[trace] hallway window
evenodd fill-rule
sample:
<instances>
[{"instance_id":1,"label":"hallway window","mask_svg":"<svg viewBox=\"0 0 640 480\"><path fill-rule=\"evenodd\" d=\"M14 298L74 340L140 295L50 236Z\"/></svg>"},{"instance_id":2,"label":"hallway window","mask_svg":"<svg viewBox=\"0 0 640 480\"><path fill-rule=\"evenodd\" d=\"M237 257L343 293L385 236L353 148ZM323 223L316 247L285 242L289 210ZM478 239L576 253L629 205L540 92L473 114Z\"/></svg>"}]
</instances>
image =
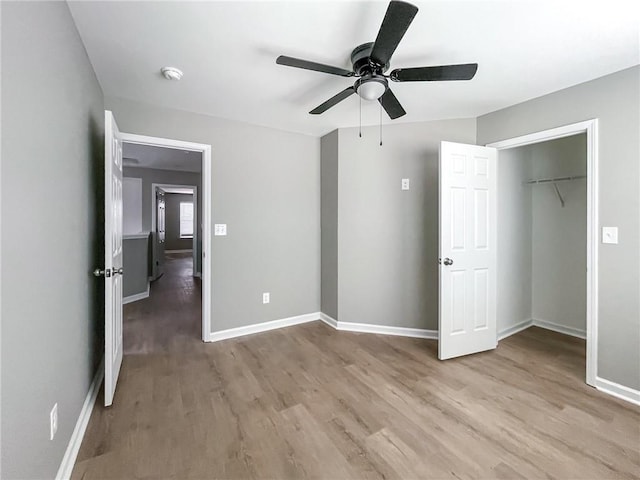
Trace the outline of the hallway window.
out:
<instances>
[{"instance_id":1,"label":"hallway window","mask_svg":"<svg viewBox=\"0 0 640 480\"><path fill-rule=\"evenodd\" d=\"M194 221L193 202L180 202L180 238L193 238L193 225Z\"/></svg>"}]
</instances>

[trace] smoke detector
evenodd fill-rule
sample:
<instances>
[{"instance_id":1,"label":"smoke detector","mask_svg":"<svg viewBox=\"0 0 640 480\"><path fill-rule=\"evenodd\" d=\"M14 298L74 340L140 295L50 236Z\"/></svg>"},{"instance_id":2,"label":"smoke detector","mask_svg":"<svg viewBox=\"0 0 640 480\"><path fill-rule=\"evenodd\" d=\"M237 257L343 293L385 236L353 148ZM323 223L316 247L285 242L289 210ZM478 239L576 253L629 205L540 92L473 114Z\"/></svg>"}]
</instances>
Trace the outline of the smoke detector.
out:
<instances>
[{"instance_id":1,"label":"smoke detector","mask_svg":"<svg viewBox=\"0 0 640 480\"><path fill-rule=\"evenodd\" d=\"M166 79L169 80L175 80L177 81L181 79L183 75L183 73L180 69L173 67L162 67L161 72Z\"/></svg>"}]
</instances>

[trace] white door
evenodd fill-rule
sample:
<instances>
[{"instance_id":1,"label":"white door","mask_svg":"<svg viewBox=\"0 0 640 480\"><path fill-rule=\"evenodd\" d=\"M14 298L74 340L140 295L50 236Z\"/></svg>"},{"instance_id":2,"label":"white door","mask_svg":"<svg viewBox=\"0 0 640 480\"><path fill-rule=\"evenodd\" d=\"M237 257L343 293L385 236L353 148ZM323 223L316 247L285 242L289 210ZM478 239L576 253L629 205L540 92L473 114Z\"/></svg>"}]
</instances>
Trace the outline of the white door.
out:
<instances>
[{"instance_id":1,"label":"white door","mask_svg":"<svg viewBox=\"0 0 640 480\"><path fill-rule=\"evenodd\" d=\"M439 254L439 356L441 360L492 349L497 346L496 317L496 190L496 150L492 148L446 142L440 142L440 201L439 224L440 237Z\"/></svg>"},{"instance_id":2,"label":"white door","mask_svg":"<svg viewBox=\"0 0 640 480\"><path fill-rule=\"evenodd\" d=\"M123 334L122 330L123 314L123 290L122 286L123 278L123 236L122 163L122 143L119 132L111 111L105 111L105 274L105 407L112 404L123 356Z\"/></svg>"}]
</instances>

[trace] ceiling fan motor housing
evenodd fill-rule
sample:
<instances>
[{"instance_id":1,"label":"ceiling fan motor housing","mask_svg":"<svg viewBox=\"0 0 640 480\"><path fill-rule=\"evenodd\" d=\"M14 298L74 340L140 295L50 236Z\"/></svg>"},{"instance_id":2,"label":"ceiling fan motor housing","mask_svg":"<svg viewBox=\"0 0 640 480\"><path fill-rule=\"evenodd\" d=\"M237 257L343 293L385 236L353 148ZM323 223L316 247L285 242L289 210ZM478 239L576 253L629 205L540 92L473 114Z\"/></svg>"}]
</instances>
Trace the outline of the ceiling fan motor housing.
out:
<instances>
[{"instance_id":1,"label":"ceiling fan motor housing","mask_svg":"<svg viewBox=\"0 0 640 480\"><path fill-rule=\"evenodd\" d=\"M370 56L374 42L369 42L360 45L353 50L351 54L351 60L353 67L353 71L359 76L363 76L368 73L377 73L382 74L389 68L389 64L381 65L372 62Z\"/></svg>"}]
</instances>

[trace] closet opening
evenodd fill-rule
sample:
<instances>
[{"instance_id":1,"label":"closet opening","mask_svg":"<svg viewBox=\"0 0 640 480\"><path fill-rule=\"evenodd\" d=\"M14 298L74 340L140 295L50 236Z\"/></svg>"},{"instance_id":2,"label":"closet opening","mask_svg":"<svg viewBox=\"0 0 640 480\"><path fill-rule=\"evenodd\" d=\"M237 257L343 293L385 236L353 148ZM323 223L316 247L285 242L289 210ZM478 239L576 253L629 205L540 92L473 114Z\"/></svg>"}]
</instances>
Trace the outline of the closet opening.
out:
<instances>
[{"instance_id":1,"label":"closet opening","mask_svg":"<svg viewBox=\"0 0 640 480\"><path fill-rule=\"evenodd\" d=\"M597 349L597 175L597 119L487 145L498 149L497 172L497 327L499 340L533 326L584 339L586 343L557 336L560 341L574 342L577 349L586 348L586 383L596 387Z\"/></svg>"}]
</instances>

